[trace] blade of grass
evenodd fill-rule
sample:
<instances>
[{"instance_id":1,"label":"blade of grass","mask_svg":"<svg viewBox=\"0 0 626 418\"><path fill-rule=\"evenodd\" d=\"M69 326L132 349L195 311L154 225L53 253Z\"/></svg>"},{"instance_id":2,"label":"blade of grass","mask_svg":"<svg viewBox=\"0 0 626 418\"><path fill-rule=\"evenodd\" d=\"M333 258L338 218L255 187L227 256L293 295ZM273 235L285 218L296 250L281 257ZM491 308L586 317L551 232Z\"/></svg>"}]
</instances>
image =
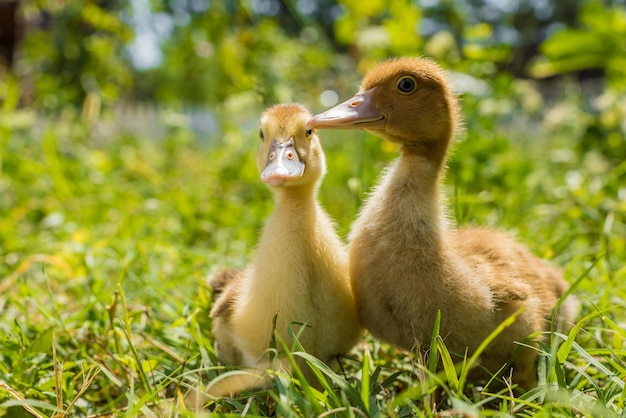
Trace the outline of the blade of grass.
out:
<instances>
[{"instance_id":1,"label":"blade of grass","mask_svg":"<svg viewBox=\"0 0 626 418\"><path fill-rule=\"evenodd\" d=\"M331 381L339 387L341 391L347 394L350 399L350 401L360 409L364 411L365 407L362 403L361 396L359 392L342 377L333 371L322 361L306 352L294 352L293 355L304 359L314 366L313 371L318 370L326 376L331 379Z\"/></svg>"},{"instance_id":2,"label":"blade of grass","mask_svg":"<svg viewBox=\"0 0 626 418\"><path fill-rule=\"evenodd\" d=\"M435 340L438 352L441 358L442 363L444 372L448 383L452 392L459 392L459 380L455 366L450 354L443 340L440 336L437 336Z\"/></svg>"},{"instance_id":3,"label":"blade of grass","mask_svg":"<svg viewBox=\"0 0 626 418\"><path fill-rule=\"evenodd\" d=\"M442 311L438 310L434 325L430 343L429 355L428 362L428 370L433 374L435 374L437 370L438 358L437 339L440 333L440 328L441 312Z\"/></svg>"},{"instance_id":4,"label":"blade of grass","mask_svg":"<svg viewBox=\"0 0 626 418\"><path fill-rule=\"evenodd\" d=\"M363 361L361 371L361 391L360 389L361 399L362 403L368 416L371 414L370 395L370 378L371 356L368 349L363 354Z\"/></svg>"},{"instance_id":5,"label":"blade of grass","mask_svg":"<svg viewBox=\"0 0 626 418\"><path fill-rule=\"evenodd\" d=\"M275 337L282 350L286 355L290 364L292 373L296 376L300 383L301 388L306 398L311 400L319 398L314 392L314 390L301 369L296 360L296 356L293 355L293 350L288 347L286 343L278 333L274 331ZM297 335L293 332L292 325L302 325L300 332L300 334L306 325L298 323L293 323L288 326L288 334L292 342L293 348L297 348L301 351L305 351L301 344ZM315 410L316 416L324 412L318 402L311 402L311 404Z\"/></svg>"},{"instance_id":6,"label":"blade of grass","mask_svg":"<svg viewBox=\"0 0 626 418\"><path fill-rule=\"evenodd\" d=\"M81 365L81 373L83 376L83 381L79 390L72 401L68 405L65 409L65 415L68 415L71 410L81 397L84 394L88 391L91 385L99 373L101 369L97 366L93 365L88 368L86 372Z\"/></svg>"},{"instance_id":7,"label":"blade of grass","mask_svg":"<svg viewBox=\"0 0 626 418\"><path fill-rule=\"evenodd\" d=\"M568 332L568 336L564 339L564 343L560 346L557 352L557 358L558 362L564 362L568 356L571 351L572 346L576 337L585 323L586 323L591 319L599 315L599 312L594 312L579 320L577 324ZM559 334L555 332L550 333L553 337Z\"/></svg>"},{"instance_id":8,"label":"blade of grass","mask_svg":"<svg viewBox=\"0 0 626 418\"><path fill-rule=\"evenodd\" d=\"M458 394L461 395L469 372L479 357L487 347L502 331L510 326L514 323L518 316L522 314L526 310L526 306L522 306L515 312L507 318L492 331L489 335L479 346L469 359L466 365L462 368L458 385Z\"/></svg>"},{"instance_id":9,"label":"blade of grass","mask_svg":"<svg viewBox=\"0 0 626 418\"><path fill-rule=\"evenodd\" d=\"M599 371L604 374L606 378L615 384L619 387L623 389L626 385L626 383L619 378L614 372L609 369L598 359L591 355L581 346L578 343L574 342L572 346L575 351L588 363L592 365Z\"/></svg>"},{"instance_id":10,"label":"blade of grass","mask_svg":"<svg viewBox=\"0 0 626 418\"><path fill-rule=\"evenodd\" d=\"M149 392L153 390L146 375L143 369L142 364L132 338L132 332L129 319L127 307L123 290L121 284L118 284L118 288L120 300L122 306L123 322L122 326L123 331L132 353L140 379L145 390Z\"/></svg>"},{"instance_id":11,"label":"blade of grass","mask_svg":"<svg viewBox=\"0 0 626 418\"><path fill-rule=\"evenodd\" d=\"M25 399L19 392L14 389L4 382L0 380L0 390L3 390L9 393L9 395L15 399L15 401L8 401L1 404L0 403L0 407L5 408L12 406L20 406L24 408L27 412L34 416L38 418L43 418L43 416L36 411ZM50 405L46 405L47 408Z\"/></svg>"},{"instance_id":12,"label":"blade of grass","mask_svg":"<svg viewBox=\"0 0 626 418\"><path fill-rule=\"evenodd\" d=\"M567 290L559 299L556 306L554 311L553 318L561 305L578 287L583 280L589 277L589 273L595 268L597 264L604 256L604 254L600 254L595 256L593 261L589 267L582 273L579 276L570 286ZM553 319L552 324L556 323Z\"/></svg>"},{"instance_id":13,"label":"blade of grass","mask_svg":"<svg viewBox=\"0 0 626 418\"><path fill-rule=\"evenodd\" d=\"M57 409L62 412L63 408L63 396L62 381L63 365L59 362L57 358L56 347L56 334L53 330L52 337L52 353L53 369L55 384L55 392L57 404ZM52 417L56 417L58 413L54 413ZM62 416L66 414L59 413L59 416Z\"/></svg>"}]
</instances>

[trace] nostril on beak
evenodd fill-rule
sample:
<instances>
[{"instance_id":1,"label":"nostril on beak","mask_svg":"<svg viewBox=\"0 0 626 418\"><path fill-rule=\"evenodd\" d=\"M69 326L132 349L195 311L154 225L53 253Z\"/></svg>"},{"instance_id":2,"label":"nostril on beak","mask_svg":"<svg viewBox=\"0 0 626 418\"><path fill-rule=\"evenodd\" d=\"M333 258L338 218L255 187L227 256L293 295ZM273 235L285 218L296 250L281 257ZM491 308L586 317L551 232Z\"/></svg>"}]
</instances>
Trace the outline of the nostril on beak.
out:
<instances>
[{"instance_id":1,"label":"nostril on beak","mask_svg":"<svg viewBox=\"0 0 626 418\"><path fill-rule=\"evenodd\" d=\"M350 106L354 108L354 107L358 107L363 101L362 99L355 99L357 100L352 101L350 105Z\"/></svg>"}]
</instances>

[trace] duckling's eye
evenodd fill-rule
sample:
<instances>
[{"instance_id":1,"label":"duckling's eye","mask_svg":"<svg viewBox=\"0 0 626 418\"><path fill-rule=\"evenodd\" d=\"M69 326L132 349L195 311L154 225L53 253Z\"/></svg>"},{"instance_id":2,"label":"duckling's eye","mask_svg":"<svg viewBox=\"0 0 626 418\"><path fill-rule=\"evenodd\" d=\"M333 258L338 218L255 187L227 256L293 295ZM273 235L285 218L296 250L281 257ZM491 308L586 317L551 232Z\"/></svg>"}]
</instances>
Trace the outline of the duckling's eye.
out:
<instances>
[{"instance_id":1,"label":"duckling's eye","mask_svg":"<svg viewBox=\"0 0 626 418\"><path fill-rule=\"evenodd\" d=\"M397 88L401 93L405 94L409 94L415 91L417 86L415 81L413 78L409 77L404 77L399 80L397 84Z\"/></svg>"},{"instance_id":2,"label":"duckling's eye","mask_svg":"<svg viewBox=\"0 0 626 418\"><path fill-rule=\"evenodd\" d=\"M311 136L313 132L313 130L312 129L308 129L307 131L306 129L306 135L307 137L311 137Z\"/></svg>"},{"instance_id":3,"label":"duckling's eye","mask_svg":"<svg viewBox=\"0 0 626 418\"><path fill-rule=\"evenodd\" d=\"M264 135L262 129L260 129L259 132L259 137L263 142L264 138Z\"/></svg>"}]
</instances>

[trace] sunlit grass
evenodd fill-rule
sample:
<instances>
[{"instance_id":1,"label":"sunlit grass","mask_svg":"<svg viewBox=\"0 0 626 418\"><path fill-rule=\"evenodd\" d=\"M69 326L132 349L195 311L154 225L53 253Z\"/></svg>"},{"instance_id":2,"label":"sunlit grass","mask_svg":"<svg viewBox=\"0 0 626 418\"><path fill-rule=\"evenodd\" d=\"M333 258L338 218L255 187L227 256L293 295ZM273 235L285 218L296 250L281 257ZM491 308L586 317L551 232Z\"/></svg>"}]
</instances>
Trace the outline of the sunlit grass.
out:
<instances>
[{"instance_id":1,"label":"sunlit grass","mask_svg":"<svg viewBox=\"0 0 626 418\"><path fill-rule=\"evenodd\" d=\"M157 415L155 404L178 405L178 414L193 416L179 402L192 385L206 384L227 369L217 362L213 348L208 315L213 298L204 281L208 274L224 266L243 267L252 252L261 226L272 207L271 194L258 180L255 157L257 143L256 128L231 129L208 141L197 141L185 127L173 126L165 141L122 135L106 135L70 115L32 121L20 127L2 127L0 188L0 416L85 416L109 413L115 416ZM481 225L509 230L537 254L562 267L583 304L579 323L566 335L552 332L540 349L539 387L521 396L515 390L485 391L466 385L464 366L450 363L440 372L431 363L368 337L333 370L299 349L291 356L308 361L317 372L320 385L296 380L285 373L278 373L271 390L246 392L238 397L215 400L208 406L215 411L233 415L322 416L432 416L441 415L530 416L619 416L624 413L626 368L626 214L624 180L626 163L616 164L598 152L580 152L567 139L531 136L516 132L512 139L479 117L471 117L452 155L445 185L450 217L461 225ZM365 195L386 163L395 157L395 150L367 133L322 132L329 170L318 196L345 237ZM441 340L433 340L431 346L444 361L447 351ZM435 391L444 396L435 406Z\"/></svg>"}]
</instances>

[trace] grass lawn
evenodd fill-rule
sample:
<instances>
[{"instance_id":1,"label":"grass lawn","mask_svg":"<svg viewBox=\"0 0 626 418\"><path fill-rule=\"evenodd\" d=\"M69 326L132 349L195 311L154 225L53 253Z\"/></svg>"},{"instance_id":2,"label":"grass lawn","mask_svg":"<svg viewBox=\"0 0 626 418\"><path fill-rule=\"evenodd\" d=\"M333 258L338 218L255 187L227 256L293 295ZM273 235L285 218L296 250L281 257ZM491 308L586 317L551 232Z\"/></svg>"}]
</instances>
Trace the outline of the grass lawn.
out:
<instances>
[{"instance_id":1,"label":"grass lawn","mask_svg":"<svg viewBox=\"0 0 626 418\"><path fill-rule=\"evenodd\" d=\"M169 123L166 138L158 139L108 131L101 125L88 126L71 113L45 118L25 110L2 114L0 129L0 417L53 416L169 416L151 405L165 400L175 404L193 383L206 383L224 371L216 359L210 329L211 293L205 283L207 275L225 266L242 267L250 257L262 223L273 207L271 192L259 181L255 161L259 112L242 116L246 123L224 123L216 136L198 141L184 123ZM540 349L539 387L522 396L473 388L463 383L464 368L450 367L438 374L418 359L368 337L344 360L339 373L318 364L326 392L279 374L272 390L246 392L238 397L216 400L208 409L225 414L256 416L560 416L625 417L626 409L626 163L600 147L581 146L581 122L567 100L538 115L515 106L504 114L502 103L464 99L467 122L451 158L445 185L451 217L461 225L481 225L509 230L537 254L562 268L583 304L579 322L568 335L549 334L550 343ZM385 164L396 156L396 150L368 133L320 132L328 159L328 173L318 196L345 236L366 193ZM444 402L435 409L429 397L438 387L445 394ZM172 416L195 416L180 406Z\"/></svg>"}]
</instances>

